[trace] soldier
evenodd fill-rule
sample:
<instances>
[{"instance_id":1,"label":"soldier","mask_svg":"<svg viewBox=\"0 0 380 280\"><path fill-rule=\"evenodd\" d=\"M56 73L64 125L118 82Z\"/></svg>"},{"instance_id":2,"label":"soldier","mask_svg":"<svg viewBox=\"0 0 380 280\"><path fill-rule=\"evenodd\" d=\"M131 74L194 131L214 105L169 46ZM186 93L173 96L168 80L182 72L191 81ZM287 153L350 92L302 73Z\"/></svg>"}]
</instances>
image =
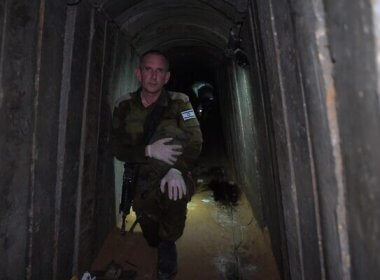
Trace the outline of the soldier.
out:
<instances>
[{"instance_id":1,"label":"soldier","mask_svg":"<svg viewBox=\"0 0 380 280\"><path fill-rule=\"evenodd\" d=\"M139 67L134 71L141 85L137 91L126 95L116 105L113 116L112 147L114 155L120 160L137 166L137 179L134 185L134 195L133 208L136 213L145 238L150 246L158 248L157 279L170 279L177 273L177 256L175 242L182 235L185 224L187 205L194 191L194 186L190 175L190 171L201 150L202 142L202 136L197 119L188 98L185 94L167 91L164 87L170 77L168 60L161 51L151 50L142 55Z\"/></svg>"}]
</instances>

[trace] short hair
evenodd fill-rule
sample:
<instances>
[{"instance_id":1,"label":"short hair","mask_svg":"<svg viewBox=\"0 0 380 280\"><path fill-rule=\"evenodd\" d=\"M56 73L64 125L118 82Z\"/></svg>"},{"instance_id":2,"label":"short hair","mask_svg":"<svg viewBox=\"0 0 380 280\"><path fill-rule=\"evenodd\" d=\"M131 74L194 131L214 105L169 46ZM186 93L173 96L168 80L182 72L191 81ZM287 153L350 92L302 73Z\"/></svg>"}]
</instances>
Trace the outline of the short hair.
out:
<instances>
[{"instance_id":1,"label":"short hair","mask_svg":"<svg viewBox=\"0 0 380 280\"><path fill-rule=\"evenodd\" d=\"M153 55L162 56L164 59L166 63L166 67L168 72L170 69L170 65L169 60L166 54L162 51L154 49L151 50L149 50L143 53L140 58L140 68L143 64L144 60L147 55Z\"/></svg>"}]
</instances>

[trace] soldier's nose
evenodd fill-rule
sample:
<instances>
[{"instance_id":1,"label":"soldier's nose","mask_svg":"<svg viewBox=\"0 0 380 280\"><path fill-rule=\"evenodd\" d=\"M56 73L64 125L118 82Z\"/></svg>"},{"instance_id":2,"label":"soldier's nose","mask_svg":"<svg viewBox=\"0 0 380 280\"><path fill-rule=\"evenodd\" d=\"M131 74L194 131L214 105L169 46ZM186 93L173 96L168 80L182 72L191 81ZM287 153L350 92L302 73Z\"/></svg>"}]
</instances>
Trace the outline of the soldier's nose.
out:
<instances>
[{"instance_id":1,"label":"soldier's nose","mask_svg":"<svg viewBox=\"0 0 380 280\"><path fill-rule=\"evenodd\" d=\"M156 80L157 78L157 73L158 72L154 71L152 73L152 79Z\"/></svg>"}]
</instances>

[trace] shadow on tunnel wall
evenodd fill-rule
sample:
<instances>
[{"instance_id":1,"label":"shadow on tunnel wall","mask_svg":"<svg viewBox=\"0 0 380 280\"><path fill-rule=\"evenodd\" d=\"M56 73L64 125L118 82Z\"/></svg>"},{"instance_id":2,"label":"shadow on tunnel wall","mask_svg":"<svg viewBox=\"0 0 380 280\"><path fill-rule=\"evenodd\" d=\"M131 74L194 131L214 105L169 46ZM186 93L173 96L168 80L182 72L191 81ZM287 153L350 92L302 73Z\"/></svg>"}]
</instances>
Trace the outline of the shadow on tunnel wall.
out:
<instances>
[{"instance_id":1,"label":"shadow on tunnel wall","mask_svg":"<svg viewBox=\"0 0 380 280\"><path fill-rule=\"evenodd\" d=\"M93 249L95 253L99 252L103 243L111 228L115 226L115 211L116 199L114 189L115 189L114 160L112 152L109 143L110 124L112 123L112 113L110 107L107 102L107 100L103 100L101 107L100 122L100 128L98 148L98 159L99 165L98 165L96 181L97 189L95 201L96 201L95 215L98 219L96 225L96 238L95 245Z\"/></svg>"},{"instance_id":2,"label":"shadow on tunnel wall","mask_svg":"<svg viewBox=\"0 0 380 280\"><path fill-rule=\"evenodd\" d=\"M109 231L116 223L113 157L109 148L109 133L111 124L112 84L125 74L117 65L120 53L125 53L125 40L119 29L86 1L77 6L66 6L65 1L2 1L0 5L1 43L0 55L1 111L0 157L1 185L0 222L0 279L69 279L75 274L79 275L90 268L91 263ZM130 52L126 57L131 58Z\"/></svg>"}]
</instances>

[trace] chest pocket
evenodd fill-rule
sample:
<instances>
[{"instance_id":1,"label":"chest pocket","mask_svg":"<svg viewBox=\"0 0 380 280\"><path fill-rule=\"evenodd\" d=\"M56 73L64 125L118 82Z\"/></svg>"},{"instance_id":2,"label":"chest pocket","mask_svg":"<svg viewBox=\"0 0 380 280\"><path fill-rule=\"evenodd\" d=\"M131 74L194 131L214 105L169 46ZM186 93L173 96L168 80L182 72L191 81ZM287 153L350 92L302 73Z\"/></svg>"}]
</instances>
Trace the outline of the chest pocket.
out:
<instances>
[{"instance_id":1,"label":"chest pocket","mask_svg":"<svg viewBox=\"0 0 380 280\"><path fill-rule=\"evenodd\" d=\"M165 130L169 129L170 130L178 127L178 121L177 117L178 117L174 109L174 108L169 107L171 108L165 113L160 122L158 126L158 130Z\"/></svg>"},{"instance_id":2,"label":"chest pocket","mask_svg":"<svg viewBox=\"0 0 380 280\"><path fill-rule=\"evenodd\" d=\"M126 124L126 130L127 136L126 138L130 139L131 143L134 144L138 144L141 140L143 136L143 126L141 122L133 121L128 121Z\"/></svg>"},{"instance_id":3,"label":"chest pocket","mask_svg":"<svg viewBox=\"0 0 380 280\"><path fill-rule=\"evenodd\" d=\"M143 125L141 121L130 120L126 122L126 132L129 134L142 134L144 130Z\"/></svg>"},{"instance_id":4,"label":"chest pocket","mask_svg":"<svg viewBox=\"0 0 380 280\"><path fill-rule=\"evenodd\" d=\"M125 121L125 130L127 134L127 138L131 140L133 144L137 144L141 139L144 132L144 121L146 116L147 115L143 112L132 107L130 113L126 116Z\"/></svg>"},{"instance_id":5,"label":"chest pocket","mask_svg":"<svg viewBox=\"0 0 380 280\"><path fill-rule=\"evenodd\" d=\"M178 119L174 118L167 118L162 120L156 131L155 135L157 139L162 138L166 138L168 137L173 138L173 144L179 144L183 146L185 146L186 140L187 138L185 133L179 126L179 124Z\"/></svg>"},{"instance_id":6,"label":"chest pocket","mask_svg":"<svg viewBox=\"0 0 380 280\"><path fill-rule=\"evenodd\" d=\"M157 130L169 130L176 129L178 126L177 119L173 118L169 118L171 119L165 119L161 120L160 124L158 126Z\"/></svg>"}]
</instances>

